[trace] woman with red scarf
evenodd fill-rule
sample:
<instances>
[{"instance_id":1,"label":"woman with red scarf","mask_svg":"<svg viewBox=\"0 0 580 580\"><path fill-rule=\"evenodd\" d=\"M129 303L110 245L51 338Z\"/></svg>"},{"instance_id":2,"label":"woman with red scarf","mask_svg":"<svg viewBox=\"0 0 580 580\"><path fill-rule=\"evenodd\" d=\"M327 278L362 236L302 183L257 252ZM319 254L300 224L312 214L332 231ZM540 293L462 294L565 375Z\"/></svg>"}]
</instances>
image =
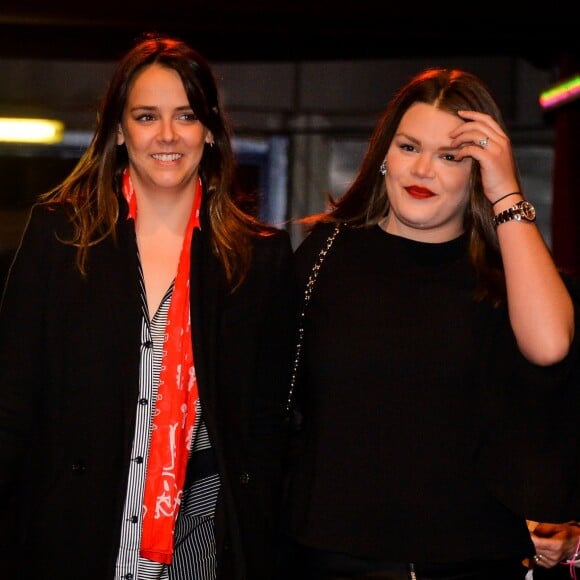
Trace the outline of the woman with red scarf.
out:
<instances>
[{"instance_id":1,"label":"woman with red scarf","mask_svg":"<svg viewBox=\"0 0 580 580\"><path fill-rule=\"evenodd\" d=\"M230 135L212 71L204 58L179 39L146 35L123 57L114 73L101 108L94 137L72 173L34 206L6 283L0 314L0 480L4 559L18 576L67 579L268 579L272 577L285 434L285 404L293 351L292 249L287 232L263 224L240 209L235 191L235 164Z\"/></svg>"}]
</instances>

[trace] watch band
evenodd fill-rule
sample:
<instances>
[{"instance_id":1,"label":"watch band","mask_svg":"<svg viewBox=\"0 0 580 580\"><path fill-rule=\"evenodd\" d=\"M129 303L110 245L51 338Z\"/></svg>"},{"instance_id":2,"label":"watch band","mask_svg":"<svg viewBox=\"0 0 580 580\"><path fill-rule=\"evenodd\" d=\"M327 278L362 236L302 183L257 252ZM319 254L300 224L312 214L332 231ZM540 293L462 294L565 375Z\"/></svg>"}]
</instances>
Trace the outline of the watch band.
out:
<instances>
[{"instance_id":1,"label":"watch band","mask_svg":"<svg viewBox=\"0 0 580 580\"><path fill-rule=\"evenodd\" d=\"M511 207L501 212L494 216L493 221L495 227L501 224L512 220L534 222L536 219L536 212L534 207L528 200L521 200Z\"/></svg>"}]
</instances>

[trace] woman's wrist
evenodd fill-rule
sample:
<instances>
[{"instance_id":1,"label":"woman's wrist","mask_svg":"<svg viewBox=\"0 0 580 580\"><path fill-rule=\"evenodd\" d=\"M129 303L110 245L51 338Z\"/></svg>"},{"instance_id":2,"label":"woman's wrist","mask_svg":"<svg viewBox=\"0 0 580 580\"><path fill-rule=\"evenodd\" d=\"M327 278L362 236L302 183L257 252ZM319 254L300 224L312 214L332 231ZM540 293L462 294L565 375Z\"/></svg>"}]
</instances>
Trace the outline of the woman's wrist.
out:
<instances>
[{"instance_id":1,"label":"woman's wrist","mask_svg":"<svg viewBox=\"0 0 580 580\"><path fill-rule=\"evenodd\" d=\"M515 192L508 193L498 198L494 201L492 202L492 206L494 207L499 203L505 199L509 198L509 197L518 195L523 197L523 194L519 191L513 191Z\"/></svg>"},{"instance_id":2,"label":"woman's wrist","mask_svg":"<svg viewBox=\"0 0 580 580\"><path fill-rule=\"evenodd\" d=\"M519 192L514 192L505 196L501 197L492 203L493 212L495 216L496 216L503 211L514 206L517 202L525 200L523 193Z\"/></svg>"},{"instance_id":3,"label":"woman's wrist","mask_svg":"<svg viewBox=\"0 0 580 580\"><path fill-rule=\"evenodd\" d=\"M571 565L575 567L580 567L580 533L578 539L574 553L569 556L565 561L565 563ZM580 528L580 524L574 520L573 522L569 522L569 524Z\"/></svg>"}]
</instances>

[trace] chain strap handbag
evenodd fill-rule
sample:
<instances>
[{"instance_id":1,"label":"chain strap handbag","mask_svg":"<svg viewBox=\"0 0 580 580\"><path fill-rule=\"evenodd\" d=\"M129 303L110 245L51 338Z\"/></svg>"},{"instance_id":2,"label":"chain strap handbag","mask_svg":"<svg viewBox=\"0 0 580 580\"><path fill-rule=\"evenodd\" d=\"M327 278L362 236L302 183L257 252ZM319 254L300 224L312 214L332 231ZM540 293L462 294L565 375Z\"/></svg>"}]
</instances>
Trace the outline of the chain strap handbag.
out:
<instances>
[{"instance_id":1,"label":"chain strap handbag","mask_svg":"<svg viewBox=\"0 0 580 580\"><path fill-rule=\"evenodd\" d=\"M289 416L292 412L292 405L298 374L304 335L305 316L307 307L311 298L312 292L322 264L333 243L341 229L342 223L337 223L331 233L328 237L324 246L320 251L316 260L313 266L306 285L302 307L299 319L298 339L297 342L289 391L286 406L286 410ZM291 420L293 424L299 423L298 418L294 417Z\"/></svg>"}]
</instances>

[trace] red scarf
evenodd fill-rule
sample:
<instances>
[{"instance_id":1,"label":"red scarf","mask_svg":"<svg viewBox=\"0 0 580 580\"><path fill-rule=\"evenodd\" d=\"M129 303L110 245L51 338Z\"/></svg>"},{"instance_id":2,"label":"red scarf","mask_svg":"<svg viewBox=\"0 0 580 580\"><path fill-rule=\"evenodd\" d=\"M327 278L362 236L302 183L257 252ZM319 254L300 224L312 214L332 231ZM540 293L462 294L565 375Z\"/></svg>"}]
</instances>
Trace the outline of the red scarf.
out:
<instances>
[{"instance_id":1,"label":"red scarf","mask_svg":"<svg viewBox=\"0 0 580 580\"><path fill-rule=\"evenodd\" d=\"M163 350L163 355L150 446L143 504L143 524L140 555L145 558L170 565L172 559L174 526L181 501L187 463L192 445L192 438L198 394L193 355L191 333L189 295L190 257L191 243L194 227L200 227L199 215L202 193L201 181L198 177L192 211L184 238L168 314ZM128 168L123 174L123 193L129 205L129 218L137 220L137 204Z\"/></svg>"}]
</instances>

